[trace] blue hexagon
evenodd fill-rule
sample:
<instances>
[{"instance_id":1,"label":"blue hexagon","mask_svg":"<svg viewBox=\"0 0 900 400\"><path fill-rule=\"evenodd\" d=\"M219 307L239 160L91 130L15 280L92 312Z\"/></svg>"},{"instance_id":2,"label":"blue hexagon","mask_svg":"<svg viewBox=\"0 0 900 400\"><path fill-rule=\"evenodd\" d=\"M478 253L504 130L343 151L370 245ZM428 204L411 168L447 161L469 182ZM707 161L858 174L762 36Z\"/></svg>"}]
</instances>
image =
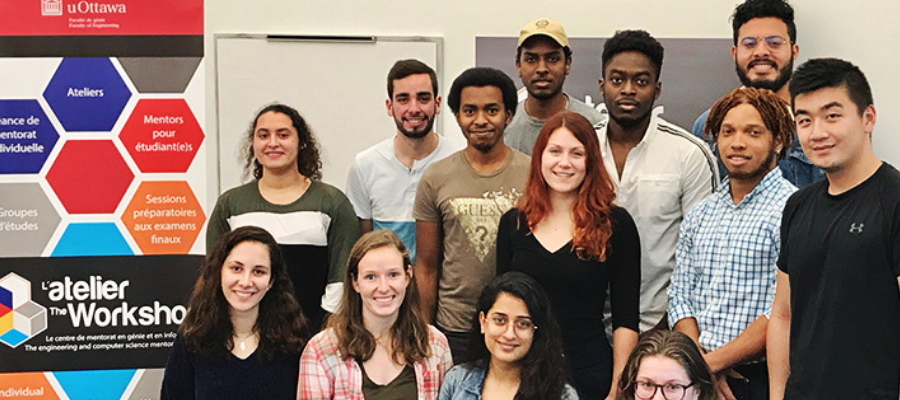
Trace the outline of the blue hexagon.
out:
<instances>
[{"instance_id":1,"label":"blue hexagon","mask_svg":"<svg viewBox=\"0 0 900 400\"><path fill-rule=\"evenodd\" d=\"M64 58L44 92L44 97L63 126L68 132L87 131L110 131L115 124L125 105L132 94L111 62L108 58Z\"/></svg>"},{"instance_id":2,"label":"blue hexagon","mask_svg":"<svg viewBox=\"0 0 900 400\"><path fill-rule=\"evenodd\" d=\"M41 169L60 136L47 117L37 100L0 100L0 174L19 174L38 173Z\"/></svg>"}]
</instances>

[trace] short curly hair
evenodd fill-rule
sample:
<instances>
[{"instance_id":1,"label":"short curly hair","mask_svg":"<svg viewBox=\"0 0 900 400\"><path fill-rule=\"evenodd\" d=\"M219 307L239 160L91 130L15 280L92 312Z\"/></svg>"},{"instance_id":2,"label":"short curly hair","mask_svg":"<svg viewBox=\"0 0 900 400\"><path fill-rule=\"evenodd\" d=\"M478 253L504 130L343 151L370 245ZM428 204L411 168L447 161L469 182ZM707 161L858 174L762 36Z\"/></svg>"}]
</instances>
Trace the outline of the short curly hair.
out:
<instances>
[{"instance_id":1,"label":"short curly hair","mask_svg":"<svg viewBox=\"0 0 900 400\"><path fill-rule=\"evenodd\" d=\"M789 111L787 102L768 89L760 89L749 87L741 87L733 90L717 101L712 107L707 119L704 129L707 138L716 141L724 119L730 110L742 104L748 104L754 107L760 115L766 127L772 134L775 141L783 144L778 156L778 160L785 159L786 149L790 147L793 141L794 131L794 121Z\"/></svg>"},{"instance_id":2,"label":"short curly hair","mask_svg":"<svg viewBox=\"0 0 900 400\"><path fill-rule=\"evenodd\" d=\"M656 74L656 80L659 81L664 55L664 49L660 42L655 39L647 32L643 30L623 30L615 32L617 33L605 42L601 57L602 67L602 75L605 75L607 66L611 59L620 53L632 51L640 52L646 56L654 66Z\"/></svg>"},{"instance_id":3,"label":"short curly hair","mask_svg":"<svg viewBox=\"0 0 900 400\"><path fill-rule=\"evenodd\" d=\"M274 112L284 114L290 118L294 127L297 131L299 140L297 157L299 173L313 181L322 180L322 164L319 146L309 125L296 109L284 104L274 103L263 108L256 115L245 138L244 177L251 175L257 180L263 177L263 169L256 157L253 147L253 138L255 134L256 125L260 117L267 112Z\"/></svg>"}]
</instances>

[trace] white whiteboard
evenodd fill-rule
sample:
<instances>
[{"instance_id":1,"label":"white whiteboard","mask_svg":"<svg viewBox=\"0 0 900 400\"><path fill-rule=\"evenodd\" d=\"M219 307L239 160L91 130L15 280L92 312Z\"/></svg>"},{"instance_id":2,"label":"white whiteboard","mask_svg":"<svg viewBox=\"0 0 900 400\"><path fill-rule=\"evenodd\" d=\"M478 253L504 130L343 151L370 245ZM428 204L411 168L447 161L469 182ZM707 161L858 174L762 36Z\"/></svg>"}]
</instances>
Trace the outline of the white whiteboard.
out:
<instances>
[{"instance_id":1,"label":"white whiteboard","mask_svg":"<svg viewBox=\"0 0 900 400\"><path fill-rule=\"evenodd\" d=\"M394 120L386 115L385 101L387 97L386 76L396 61L411 58L418 59L436 70L439 83L442 76L442 39L434 37L322 37L254 34L216 34L216 104L218 136L218 193L242 184L244 140L254 116L264 106L274 102L284 103L297 109L310 125L322 151L323 180L343 190L350 167L357 153L395 134Z\"/></svg>"}]
</instances>

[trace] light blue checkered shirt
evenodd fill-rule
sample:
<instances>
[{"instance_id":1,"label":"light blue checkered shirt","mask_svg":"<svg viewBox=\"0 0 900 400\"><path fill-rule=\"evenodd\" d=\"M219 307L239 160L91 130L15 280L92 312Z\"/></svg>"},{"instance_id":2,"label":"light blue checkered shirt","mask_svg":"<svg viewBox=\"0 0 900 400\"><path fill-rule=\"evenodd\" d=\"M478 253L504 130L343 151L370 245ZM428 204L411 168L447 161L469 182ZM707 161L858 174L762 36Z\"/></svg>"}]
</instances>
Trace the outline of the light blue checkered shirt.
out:
<instances>
[{"instance_id":1,"label":"light blue checkered shirt","mask_svg":"<svg viewBox=\"0 0 900 400\"><path fill-rule=\"evenodd\" d=\"M700 343L706 351L711 351L731 341L761 315L768 317L774 297L778 255L780 248L780 226L785 201L797 189L784 178L779 169L775 168L767 174L759 184L736 205L732 200L727 177L719 189L692 208L682 222L676 250L676 264L668 291L668 314L671 327L684 318L692 317L696 319L700 332Z\"/></svg>"}]
</instances>

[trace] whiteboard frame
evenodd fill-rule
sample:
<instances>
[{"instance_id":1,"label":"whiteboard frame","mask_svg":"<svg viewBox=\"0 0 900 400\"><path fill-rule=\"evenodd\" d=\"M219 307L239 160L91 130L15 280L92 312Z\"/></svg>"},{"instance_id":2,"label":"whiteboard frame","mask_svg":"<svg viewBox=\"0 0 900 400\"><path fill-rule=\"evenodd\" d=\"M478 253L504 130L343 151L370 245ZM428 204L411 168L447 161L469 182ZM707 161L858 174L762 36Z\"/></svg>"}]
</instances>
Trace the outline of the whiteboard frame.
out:
<instances>
[{"instance_id":1,"label":"whiteboard frame","mask_svg":"<svg viewBox=\"0 0 900 400\"><path fill-rule=\"evenodd\" d=\"M216 123L215 179L216 183L216 198L230 188L222 188L222 159L221 155L222 147L220 119L219 60L219 39L250 39L272 41L286 41L332 43L370 43L375 44L379 42L429 42L435 44L436 50L434 68L439 84L443 78L444 50L443 38L436 36L351 35L323 35L301 34L251 33L217 33L213 35L215 56L213 57L214 71L213 75L215 104L214 116ZM435 118L436 132L443 132L443 123L442 118Z\"/></svg>"}]
</instances>

